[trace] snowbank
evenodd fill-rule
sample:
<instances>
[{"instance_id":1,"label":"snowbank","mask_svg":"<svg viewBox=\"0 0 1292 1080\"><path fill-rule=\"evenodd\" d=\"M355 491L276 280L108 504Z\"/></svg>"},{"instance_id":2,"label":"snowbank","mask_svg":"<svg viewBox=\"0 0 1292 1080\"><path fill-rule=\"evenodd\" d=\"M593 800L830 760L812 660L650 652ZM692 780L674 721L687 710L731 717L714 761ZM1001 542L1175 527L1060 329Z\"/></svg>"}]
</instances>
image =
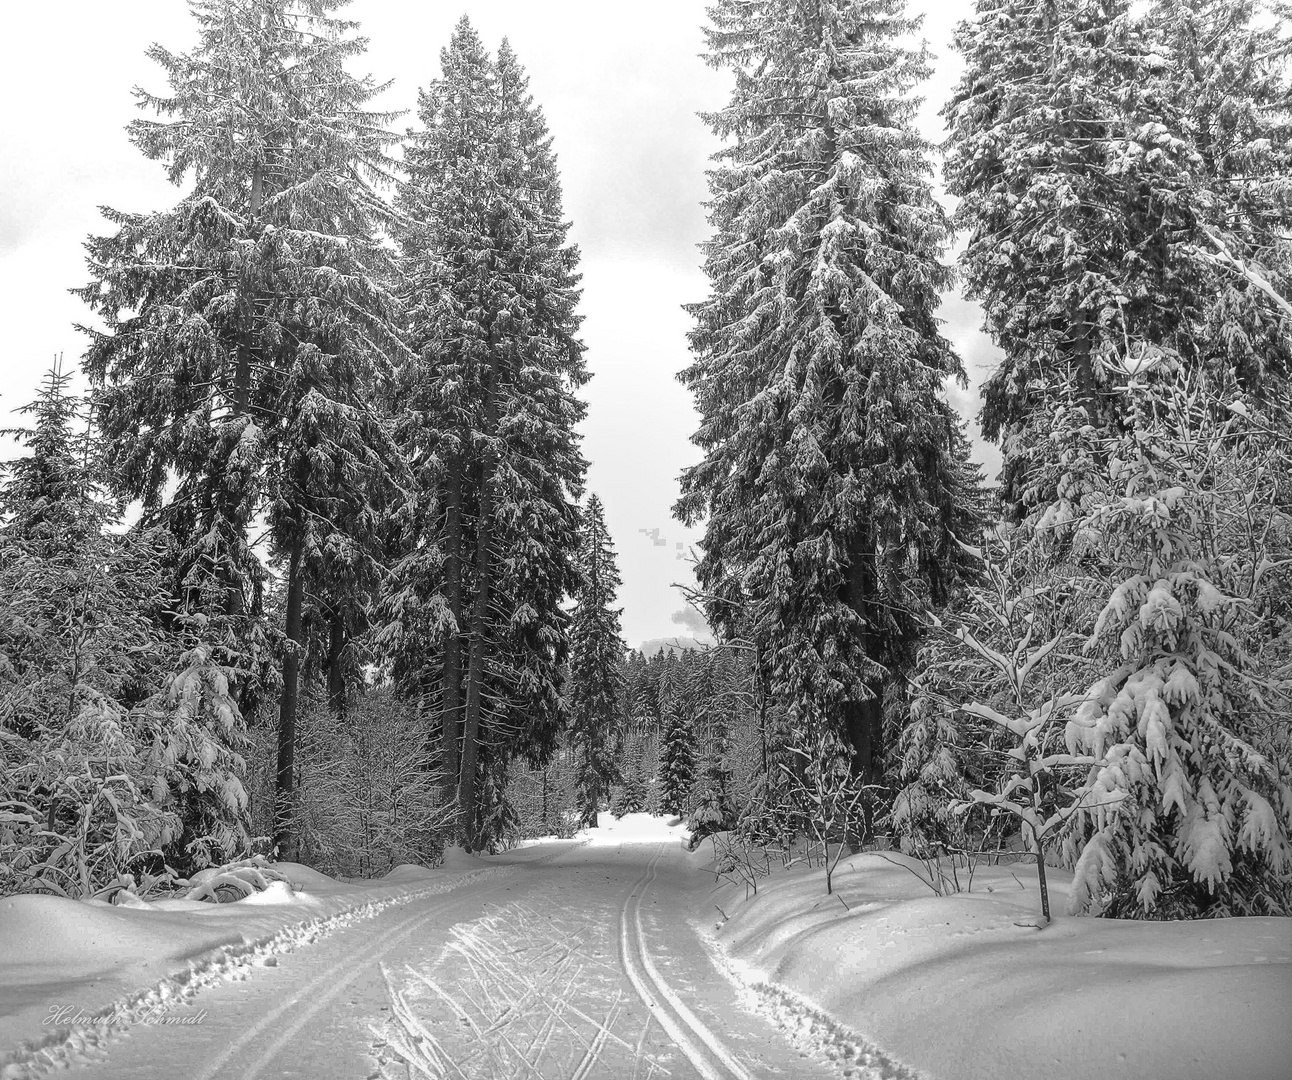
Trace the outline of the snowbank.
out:
<instances>
[{"instance_id":1,"label":"snowbank","mask_svg":"<svg viewBox=\"0 0 1292 1080\"><path fill-rule=\"evenodd\" d=\"M75 901L47 895L23 895L0 898L0 1080L29 1076L31 1065L48 1066L80 1059L86 1049L101 1045L141 1015L162 1010L193 995L198 987L231 977L250 965L273 963L272 957L415 895L443 891L462 879L462 874L399 866L385 878L367 882L342 883L296 863L271 864L285 879L235 902L218 904L184 899L145 901L134 898L126 905Z\"/></svg>"},{"instance_id":2,"label":"snowbank","mask_svg":"<svg viewBox=\"0 0 1292 1080\"><path fill-rule=\"evenodd\" d=\"M608 812L599 812L597 827L580 830L574 838L594 847L627 844L668 843L674 844L687 842L689 833L679 817L640 813L627 814L618 819Z\"/></svg>"},{"instance_id":3,"label":"snowbank","mask_svg":"<svg viewBox=\"0 0 1292 1080\"><path fill-rule=\"evenodd\" d=\"M818 1049L846 1062L872 1055L875 1061L852 1076L905 1075L893 1060L946 1080L998 1080L1044 1076L1048 1080L1135 1080L1232 1077L1247 1080L1284 1080L1292 1067L1292 1025L1287 1024L1292 992L1292 918L1258 918L1152 923L1063 917L1038 932L1039 905L1033 867L1022 865L979 868L971 892L937 897L911 873L920 863L888 852L845 857L834 876L835 895L826 895L822 870L775 870L747 901L743 884L722 884L714 899L730 917L712 936L725 954L727 971L774 1017L807 1033ZM1062 912L1071 874L1050 870L1051 905Z\"/></svg>"}]
</instances>

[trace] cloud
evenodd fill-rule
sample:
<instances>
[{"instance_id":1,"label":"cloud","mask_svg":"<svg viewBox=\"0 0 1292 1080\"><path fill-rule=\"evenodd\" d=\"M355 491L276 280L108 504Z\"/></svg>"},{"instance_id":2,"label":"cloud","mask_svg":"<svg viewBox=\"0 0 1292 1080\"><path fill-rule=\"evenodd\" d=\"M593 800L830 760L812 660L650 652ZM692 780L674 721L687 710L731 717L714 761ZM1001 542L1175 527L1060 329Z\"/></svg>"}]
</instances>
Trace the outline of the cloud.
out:
<instances>
[{"instance_id":1,"label":"cloud","mask_svg":"<svg viewBox=\"0 0 1292 1080\"><path fill-rule=\"evenodd\" d=\"M682 609L675 612L671 615L671 621L680 625L698 635L712 637L712 632L707 622L698 609L688 602Z\"/></svg>"}]
</instances>

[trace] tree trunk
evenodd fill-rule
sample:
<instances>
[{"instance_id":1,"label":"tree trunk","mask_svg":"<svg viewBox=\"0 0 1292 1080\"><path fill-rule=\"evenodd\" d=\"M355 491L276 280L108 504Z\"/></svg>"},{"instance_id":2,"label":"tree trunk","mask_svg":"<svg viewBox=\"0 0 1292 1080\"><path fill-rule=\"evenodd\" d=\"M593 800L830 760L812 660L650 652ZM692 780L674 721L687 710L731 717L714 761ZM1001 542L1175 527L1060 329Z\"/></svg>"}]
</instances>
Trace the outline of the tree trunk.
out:
<instances>
[{"instance_id":1,"label":"tree trunk","mask_svg":"<svg viewBox=\"0 0 1292 1080\"><path fill-rule=\"evenodd\" d=\"M883 777L883 679L870 679L865 683L870 696L864 699L845 702L843 709L844 733L852 750L851 772L866 785L877 785ZM847 603L866 623L863 633L863 646L866 656L876 661L877 644L875 632L870 623L873 613L872 603L876 589L875 574L869 561L876 546L875 537L862 533L854 537L849 547L850 562L847 585ZM863 836L872 833L874 811L872 799L863 797L861 823Z\"/></svg>"},{"instance_id":2,"label":"tree trunk","mask_svg":"<svg viewBox=\"0 0 1292 1080\"><path fill-rule=\"evenodd\" d=\"M233 387L232 416L240 418L248 413L252 375L253 348L252 341L255 331L256 305L258 298L244 275L239 288L244 304L249 301L251 313L246 323L241 327L236 352ZM225 614L236 618L245 614L244 582L241 570L227 559L221 569L225 591ZM250 217L254 220L258 214L262 197L263 166L257 162L252 173ZM246 523L237 511L238 503L236 493L231 500L226 492L225 502L229 504L221 508L221 513L232 529L240 531L245 536Z\"/></svg>"},{"instance_id":3,"label":"tree trunk","mask_svg":"<svg viewBox=\"0 0 1292 1080\"><path fill-rule=\"evenodd\" d=\"M1072 363L1077 379L1079 396L1085 408L1090 424L1100 427L1098 390L1092 354L1092 334L1090 322L1080 310L1074 310L1071 316L1072 334L1070 341Z\"/></svg>"},{"instance_id":4,"label":"tree trunk","mask_svg":"<svg viewBox=\"0 0 1292 1080\"><path fill-rule=\"evenodd\" d=\"M304 541L299 537L293 541L290 555L286 615L287 646L283 659L275 801L275 845L279 860L295 861L297 840L294 818L296 729L300 662L303 649L303 607L304 575L302 565Z\"/></svg>"},{"instance_id":5,"label":"tree trunk","mask_svg":"<svg viewBox=\"0 0 1292 1080\"><path fill-rule=\"evenodd\" d=\"M458 454L449 459L446 495L445 562L445 588L446 600L456 625L449 634L444 644L441 692L440 736L442 755L444 802L449 805L456 797L459 781L459 759L458 744L461 707L462 675L461 628L463 621L462 598L462 554L464 541L461 516L463 457Z\"/></svg>"},{"instance_id":6,"label":"tree trunk","mask_svg":"<svg viewBox=\"0 0 1292 1080\"><path fill-rule=\"evenodd\" d=\"M346 682L342 662L347 639L344 617L339 604L331 608L329 624L329 643L327 659L327 678L329 707L338 718L344 718L346 702Z\"/></svg>"},{"instance_id":7,"label":"tree trunk","mask_svg":"<svg viewBox=\"0 0 1292 1080\"><path fill-rule=\"evenodd\" d=\"M1045 855L1043 843L1035 828L1032 829L1037 865L1038 879L1043 918L1046 924L1051 923L1051 917L1045 863Z\"/></svg>"},{"instance_id":8,"label":"tree trunk","mask_svg":"<svg viewBox=\"0 0 1292 1080\"><path fill-rule=\"evenodd\" d=\"M459 798L460 817L465 847L468 851L475 850L477 827L476 788L484 667L491 582L490 554L492 507L493 451L487 449L482 460L478 515L476 555L476 594L471 622ZM496 412L492 384L485 388L486 431L492 436L496 423Z\"/></svg>"}]
</instances>

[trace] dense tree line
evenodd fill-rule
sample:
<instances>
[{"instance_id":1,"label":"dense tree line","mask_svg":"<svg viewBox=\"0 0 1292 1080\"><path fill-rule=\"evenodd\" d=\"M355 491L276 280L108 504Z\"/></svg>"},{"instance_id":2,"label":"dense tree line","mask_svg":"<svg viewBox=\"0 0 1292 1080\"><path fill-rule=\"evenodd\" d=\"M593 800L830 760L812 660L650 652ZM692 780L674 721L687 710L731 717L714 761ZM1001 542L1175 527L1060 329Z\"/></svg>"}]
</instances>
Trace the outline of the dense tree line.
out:
<instances>
[{"instance_id":1,"label":"dense tree line","mask_svg":"<svg viewBox=\"0 0 1292 1080\"><path fill-rule=\"evenodd\" d=\"M0 705L5 751L5 888L41 887L81 894L168 865L180 873L245 852L253 823L281 858L319 853L320 819L318 751L324 743L362 769L376 768L397 729L415 777L382 758L393 792L387 825L409 812L471 849L492 846L508 823L507 770L515 758L543 762L567 722L571 616L561 605L581 589L579 499L585 467L574 428L586 410L575 394L587 377L578 338L578 251L568 244L551 141L518 59L506 43L491 57L464 18L441 57L441 75L419 94L418 122L397 165L393 116L367 107L381 87L346 70L367 45L331 0L194 0L198 42L185 54L151 47L170 84L167 95L136 91L146 113L128 135L187 192L173 207L145 215L105 209L112 231L87 243L92 282L79 292L97 319L83 364L93 401L68 396L66 372L55 372L38 399L25 457L7 468L0 522L5 580ZM603 567L592 568L599 603L614 593ZM128 530L119 525L130 502L143 508Z\"/></svg>"},{"instance_id":2,"label":"dense tree line","mask_svg":"<svg viewBox=\"0 0 1292 1080\"><path fill-rule=\"evenodd\" d=\"M900 0L731 0L710 9L709 63L734 71L731 102L708 120L725 143L710 174L709 297L694 305L693 362L682 374L700 411L702 461L684 473L678 516L705 525L698 601L724 641L750 648L776 725L755 840L824 812L844 834L858 825L838 808L862 804L861 835L892 832L908 851L938 859L1021 836L1039 864L1052 849L1075 867L1074 911L1145 916L1287 912L1292 893L1289 661L1288 349L1292 347L1292 220L1286 181L1292 137L1285 28L1255 3L981 0L954 38L966 67L947 105L946 188L959 202L949 222L931 197L932 150L912 131L913 87L928 72ZM940 262L954 227L968 236L958 270L1004 358L984 386L983 433L1001 442L1005 467L997 496L983 489L942 391L960 367L933 314L953 271Z\"/></svg>"},{"instance_id":3,"label":"dense tree line","mask_svg":"<svg viewBox=\"0 0 1292 1080\"><path fill-rule=\"evenodd\" d=\"M932 861L1018 845L1072 867L1074 911L1139 918L1288 912L1292 893L1292 208L1292 89L1284 24L1255 0L980 0L954 37L965 68L944 109L946 213L934 194L934 148L915 132L916 91L931 67L901 0L717 0L709 12L708 62L734 76L730 101L705 119L723 142L709 175L708 294L694 305L687 383L701 419L675 513L704 529L693 597L719 638L701 651L625 652L615 600L620 578L601 500L583 495L579 278L548 129L507 42L492 56L464 17L403 141L369 105L380 87L345 70L365 46L331 0L192 0L199 41L187 54L152 48L171 85L129 135L188 194L151 215L106 210L112 232L89 240L87 401L52 371L0 484L0 888L86 894L236 856L261 834L275 852L352 874L450 842L487 850L526 830L569 832L606 809L682 816L696 837L728 832L749 845L895 843ZM986 488L946 389L964 373L936 310L958 277L1003 358L984 386L981 429L1003 449L1001 486ZM956 231L967 239L957 267L944 261Z\"/></svg>"}]
</instances>

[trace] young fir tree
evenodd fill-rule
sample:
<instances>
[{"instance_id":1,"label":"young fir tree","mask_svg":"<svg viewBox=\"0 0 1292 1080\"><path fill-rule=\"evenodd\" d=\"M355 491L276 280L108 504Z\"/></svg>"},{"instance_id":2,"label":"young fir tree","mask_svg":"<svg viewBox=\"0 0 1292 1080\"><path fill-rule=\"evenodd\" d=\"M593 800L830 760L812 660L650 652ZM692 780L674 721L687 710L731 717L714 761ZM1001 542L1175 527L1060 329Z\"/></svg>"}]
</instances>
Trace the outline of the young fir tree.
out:
<instances>
[{"instance_id":1,"label":"young fir tree","mask_svg":"<svg viewBox=\"0 0 1292 1080\"><path fill-rule=\"evenodd\" d=\"M69 376L55 370L28 411L35 415L35 430L12 432L30 453L6 465L0 489L0 798L8 823L1 842L0 892L42 890L80 897L158 868L158 853L184 873L237 853L246 846L246 796L241 783L242 762L233 748L240 739L237 710L227 691L228 674L188 640L192 627L180 619L165 627L156 615L165 607L160 536L152 532L111 532L120 510L101 496L99 464L81 401L66 392Z\"/></svg>"},{"instance_id":2,"label":"young fir tree","mask_svg":"<svg viewBox=\"0 0 1292 1080\"><path fill-rule=\"evenodd\" d=\"M568 649L568 617L559 606L576 586L577 499L585 467L574 428L586 410L573 393L587 378L577 334L577 251L566 243L559 182L544 119L528 93L524 71L504 41L495 64L464 17L441 57L442 77L418 97L423 131L412 135L406 158L408 179L400 188L400 258L415 356L401 377L414 413L407 426L421 472L419 513L407 538L411 551L396 569L389 609L417 612L421 631L390 630L403 669L434 685L446 782L456 789L465 841L474 843L482 755L501 760L521 752L538 762L551 752L564 719L562 680ZM441 552L427 552L429 536L440 540Z\"/></svg>"},{"instance_id":3,"label":"young fir tree","mask_svg":"<svg viewBox=\"0 0 1292 1080\"><path fill-rule=\"evenodd\" d=\"M1189 374L1164 361L1142 376L1110 375L1128 421L1125 434L1107 436L1103 494L1084 522L1086 541L1106 555L1112 588L1085 647L1105 668L1067 728L1068 746L1101 759L1087 780L1096 797L1077 814L1067 840L1076 871L1069 901L1073 910L1123 917L1175 918L1193 916L1287 914L1292 903L1292 742L1274 704L1289 650L1284 637L1280 658L1265 647L1280 629L1271 597L1286 593L1292 518L1277 493L1287 474L1286 395L1265 408L1214 385L1204 373Z\"/></svg>"},{"instance_id":4,"label":"young fir tree","mask_svg":"<svg viewBox=\"0 0 1292 1080\"><path fill-rule=\"evenodd\" d=\"M734 70L736 83L729 105L707 118L715 133L728 141L710 174L712 237L705 246L710 296L692 307L694 363L682 373L702 417L695 439L704 459L684 472L677 515L690 524L705 517L704 555L696 567L711 624L729 635L742 617L769 663L772 692L790 705L800 728L838 727L851 747L854 768L869 781L878 781L882 749L881 703L884 680L907 666L923 606L943 591L956 560L946 523L960 497L953 455L956 424L942 384L961 369L933 314L950 273L938 260L951 230L930 189L930 146L915 133L913 88L929 71L927 54L903 43L917 27L899 0L770 0L759 5L723 0L710 9L709 63Z\"/></svg>"},{"instance_id":5,"label":"young fir tree","mask_svg":"<svg viewBox=\"0 0 1292 1080\"><path fill-rule=\"evenodd\" d=\"M590 495L584 510L580 569L583 581L577 595L571 630L570 713L571 735L577 757L576 790L581 826L595 827L600 801L608 795L618 773L612 750L619 716L624 648L619 621L622 609L612 608L620 582L613 545L605 525L603 506L597 494Z\"/></svg>"},{"instance_id":6,"label":"young fir tree","mask_svg":"<svg viewBox=\"0 0 1292 1080\"><path fill-rule=\"evenodd\" d=\"M263 511L287 585L277 775L276 841L283 856L292 856L295 727L302 651L305 579L317 553L370 514L371 493L400 459L371 403L401 345L394 327L395 303L381 283L389 258L376 232L389 213L369 184L386 177L389 117L364 108L381 87L350 75L345 66L366 48L349 23L331 17L339 0L193 0L199 40L191 52L175 54L155 45L148 54L165 68L172 90L168 97L138 91L139 104L163 117L131 124L131 140L191 191L173 208L148 215L105 211L117 232L88 242L93 282L80 293L107 327L92 334L85 368L99 392L108 459L124 490L166 521L186 555L181 571L186 603L197 604L212 580L221 599L207 620L232 620L220 633L225 651L236 652L260 566L246 539L249 523Z\"/></svg>"}]
</instances>

